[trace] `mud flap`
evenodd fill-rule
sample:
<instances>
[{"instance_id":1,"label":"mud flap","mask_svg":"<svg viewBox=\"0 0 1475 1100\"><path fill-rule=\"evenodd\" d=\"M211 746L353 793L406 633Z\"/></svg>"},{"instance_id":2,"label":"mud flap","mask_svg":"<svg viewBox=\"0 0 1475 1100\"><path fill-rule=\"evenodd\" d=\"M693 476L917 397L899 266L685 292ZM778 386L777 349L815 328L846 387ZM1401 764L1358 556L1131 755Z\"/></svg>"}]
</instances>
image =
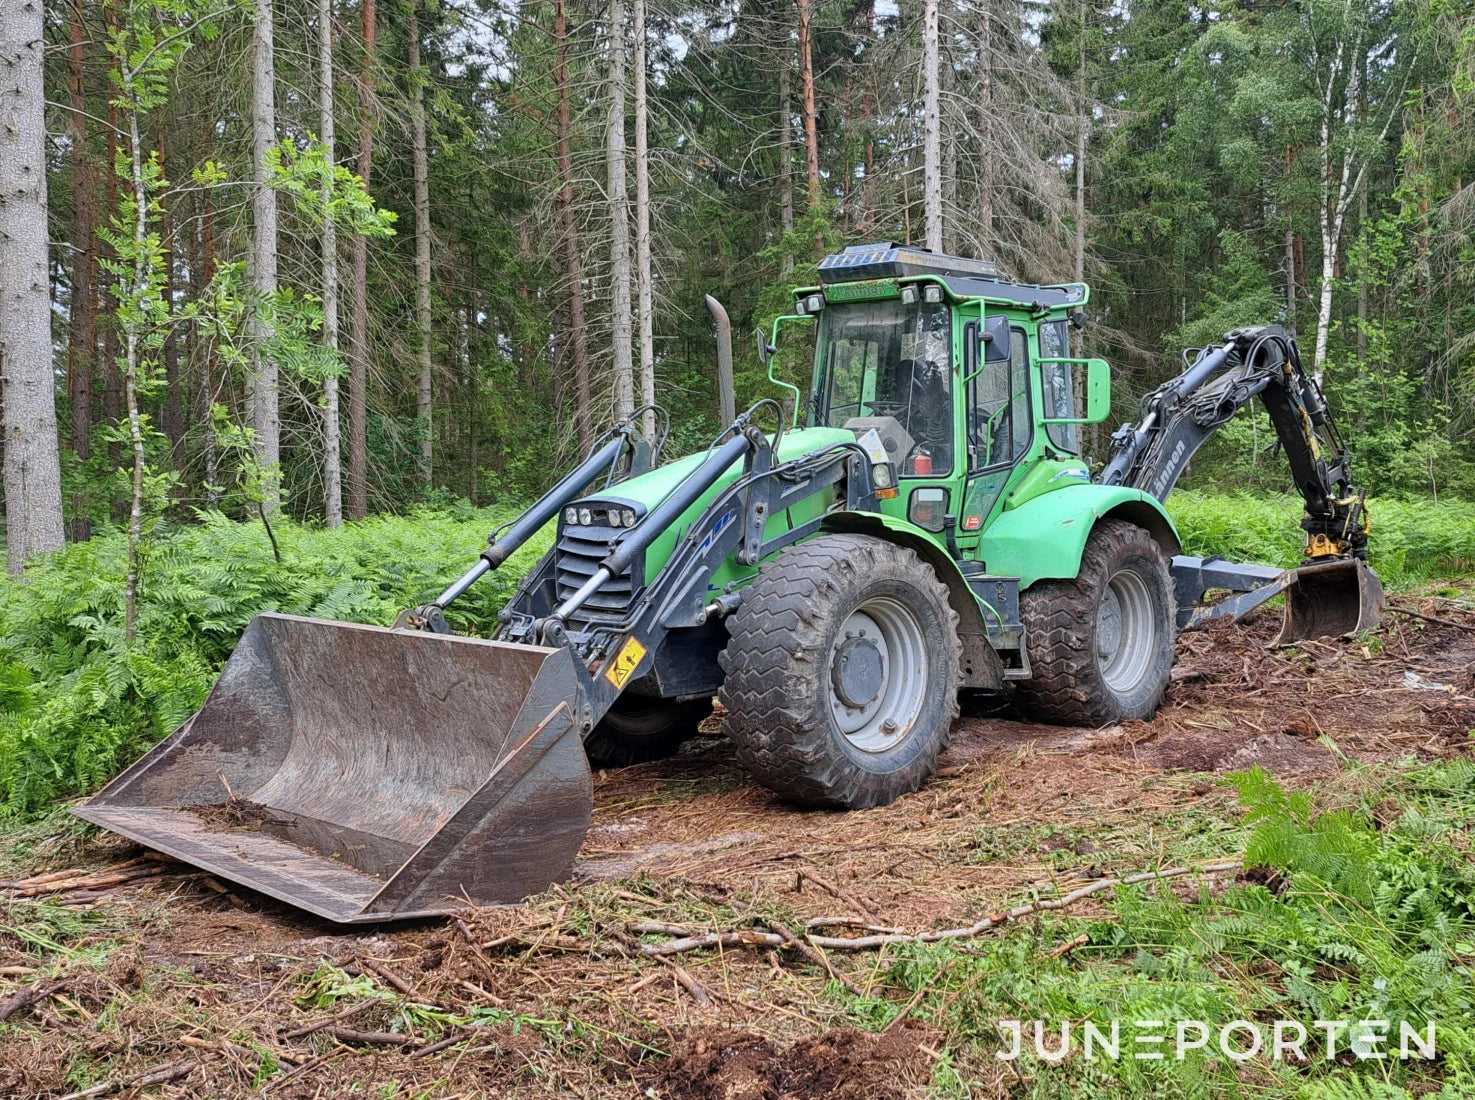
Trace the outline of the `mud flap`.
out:
<instances>
[{"instance_id":1,"label":"mud flap","mask_svg":"<svg viewBox=\"0 0 1475 1100\"><path fill-rule=\"evenodd\" d=\"M1377 574L1361 561L1344 559L1303 566L1286 573L1284 617L1282 629L1274 644L1283 646L1324 637L1340 637L1375 628L1380 624L1384 605L1384 592Z\"/></svg>"},{"instance_id":2,"label":"mud flap","mask_svg":"<svg viewBox=\"0 0 1475 1100\"><path fill-rule=\"evenodd\" d=\"M269 614L252 620L203 707L177 731L75 812L81 817L160 851L334 921L359 923L440 914L467 906L515 902L567 876L589 825L593 790L577 716L582 708L578 679L568 650Z\"/></svg>"}]
</instances>

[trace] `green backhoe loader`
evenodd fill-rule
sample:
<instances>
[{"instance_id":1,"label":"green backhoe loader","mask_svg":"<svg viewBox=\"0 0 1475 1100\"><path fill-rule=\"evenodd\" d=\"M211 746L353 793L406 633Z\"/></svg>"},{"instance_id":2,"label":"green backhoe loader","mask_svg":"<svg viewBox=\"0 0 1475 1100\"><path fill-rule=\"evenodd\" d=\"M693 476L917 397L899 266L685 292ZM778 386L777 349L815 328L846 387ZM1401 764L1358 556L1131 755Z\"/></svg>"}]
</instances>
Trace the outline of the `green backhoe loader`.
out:
<instances>
[{"instance_id":1,"label":"green backhoe loader","mask_svg":"<svg viewBox=\"0 0 1475 1100\"><path fill-rule=\"evenodd\" d=\"M850 248L820 263L821 285L795 291L794 310L758 339L760 359L770 363L781 326L815 326L810 393L783 386L738 416L732 406L730 328L714 301L725 428L703 452L666 461L664 429L642 438L643 409L620 421L524 516L494 533L474 566L432 603L406 612L392 629L270 615L253 620L200 712L76 812L105 828L336 921L361 922L443 913L468 904L515 902L569 873L591 818L591 760L598 766L650 760L675 751L720 700L740 760L757 780L798 805L847 808L883 805L926 782L948 740L961 692L1013 692L1017 708L1044 721L1093 726L1153 717L1168 684L1176 631L1286 595L1284 640L1351 633L1377 624L1382 588L1366 564L1366 511L1319 387L1302 367L1293 338L1276 326L1231 331L1220 345L1185 354L1185 371L1142 399L1138 418L1112 435L1109 459L1094 476L1080 455L1080 429L1110 415L1108 364L1070 355L1070 328L1084 322L1085 285L1027 286L1002 279L992 264L888 243ZM1305 504L1306 564L1293 571L1185 557L1162 502L1201 443L1255 397L1264 403ZM548 523L557 524L554 547L521 581L491 640L451 635L442 610Z\"/></svg>"}]
</instances>

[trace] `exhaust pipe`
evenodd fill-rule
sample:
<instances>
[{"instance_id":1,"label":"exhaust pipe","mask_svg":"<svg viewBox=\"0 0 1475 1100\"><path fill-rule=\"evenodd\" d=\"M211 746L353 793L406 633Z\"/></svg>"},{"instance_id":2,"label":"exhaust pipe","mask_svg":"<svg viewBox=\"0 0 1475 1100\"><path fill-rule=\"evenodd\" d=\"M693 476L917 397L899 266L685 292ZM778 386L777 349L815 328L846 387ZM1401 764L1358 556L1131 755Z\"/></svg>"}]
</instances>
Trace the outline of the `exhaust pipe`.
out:
<instances>
[{"instance_id":1,"label":"exhaust pipe","mask_svg":"<svg viewBox=\"0 0 1475 1100\"><path fill-rule=\"evenodd\" d=\"M714 296L706 295L705 302L717 329L717 354L720 423L730 425L736 419L732 344L730 319L723 305Z\"/></svg>"}]
</instances>

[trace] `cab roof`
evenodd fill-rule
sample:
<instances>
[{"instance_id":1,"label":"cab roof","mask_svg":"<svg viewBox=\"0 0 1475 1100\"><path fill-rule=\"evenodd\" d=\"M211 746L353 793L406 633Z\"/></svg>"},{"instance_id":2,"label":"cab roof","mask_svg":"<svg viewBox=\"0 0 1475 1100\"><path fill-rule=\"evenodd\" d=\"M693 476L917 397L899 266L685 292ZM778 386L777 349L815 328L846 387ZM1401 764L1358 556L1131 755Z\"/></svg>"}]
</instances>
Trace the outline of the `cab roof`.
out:
<instances>
[{"instance_id":1,"label":"cab roof","mask_svg":"<svg viewBox=\"0 0 1475 1100\"><path fill-rule=\"evenodd\" d=\"M1004 303L1038 312L1084 305L1089 297L1088 287L1083 282L1046 285L1018 283L1001 278L994 261L946 255L923 248L890 242L849 246L841 252L824 257L818 266L822 289L846 283L890 281L926 277L942 282L954 298L975 298Z\"/></svg>"}]
</instances>

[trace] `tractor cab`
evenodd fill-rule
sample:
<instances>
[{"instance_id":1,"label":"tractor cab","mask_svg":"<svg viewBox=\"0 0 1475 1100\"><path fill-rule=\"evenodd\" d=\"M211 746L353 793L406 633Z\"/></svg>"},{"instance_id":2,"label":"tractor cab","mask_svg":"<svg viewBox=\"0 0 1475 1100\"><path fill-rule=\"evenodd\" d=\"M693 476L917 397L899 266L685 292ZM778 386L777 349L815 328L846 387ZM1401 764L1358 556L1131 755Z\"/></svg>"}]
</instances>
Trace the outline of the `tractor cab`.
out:
<instances>
[{"instance_id":1,"label":"tractor cab","mask_svg":"<svg viewBox=\"0 0 1475 1100\"><path fill-rule=\"evenodd\" d=\"M1089 471L1080 457L1079 426L1105 418L1109 403L1109 371L1104 361L1070 357L1069 327L1080 322L1090 292L1084 284L1034 285L1002 280L993 262L937 254L923 249L888 243L852 246L819 262L820 285L795 291L795 312L774 322L773 342L782 323L817 323L807 426L846 429L860 438L873 431L899 474L901 492L882 509L936 535L946 533L956 557L979 558L982 533L1000 510L1044 491L1089 481ZM774 345L759 341L765 358Z\"/></svg>"}]
</instances>

